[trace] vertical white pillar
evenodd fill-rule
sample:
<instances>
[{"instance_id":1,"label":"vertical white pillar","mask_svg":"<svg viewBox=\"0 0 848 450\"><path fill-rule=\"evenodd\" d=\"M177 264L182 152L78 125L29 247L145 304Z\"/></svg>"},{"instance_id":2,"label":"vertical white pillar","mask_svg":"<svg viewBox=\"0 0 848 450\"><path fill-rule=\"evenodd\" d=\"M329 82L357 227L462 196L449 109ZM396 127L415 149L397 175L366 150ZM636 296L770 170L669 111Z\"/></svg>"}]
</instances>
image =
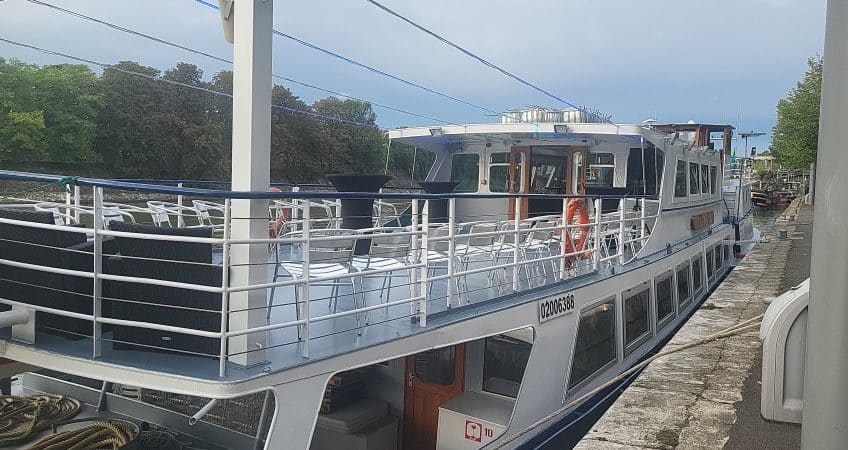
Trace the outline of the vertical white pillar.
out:
<instances>
[{"instance_id":1,"label":"vertical white pillar","mask_svg":"<svg viewBox=\"0 0 848 450\"><path fill-rule=\"evenodd\" d=\"M848 207L844 200L848 179L845 175L848 158L845 153L845 145L848 140L848 129L844 123L848 110L848 0L828 0L827 11L817 163L816 207L814 214L810 290L802 436L802 449L844 448L848 439L848 389L845 382L848 377L848 279L845 268L848 263L848 242L845 230L848 223Z\"/></svg>"},{"instance_id":2,"label":"vertical white pillar","mask_svg":"<svg viewBox=\"0 0 848 450\"><path fill-rule=\"evenodd\" d=\"M270 184L270 178L271 86L273 0L240 0L234 2L234 39L232 189L236 191L266 191ZM268 258L267 243L246 245L233 245L231 249L231 285L236 286L268 282ZM267 238L268 229L267 200L232 200L232 239ZM229 297L232 309L241 311L230 316L230 329L242 329L264 325L267 321L265 311L268 300L266 289L234 293ZM229 360L242 365L252 365L264 362L265 333L255 333L231 338L229 345L230 353L236 355Z\"/></svg>"}]
</instances>

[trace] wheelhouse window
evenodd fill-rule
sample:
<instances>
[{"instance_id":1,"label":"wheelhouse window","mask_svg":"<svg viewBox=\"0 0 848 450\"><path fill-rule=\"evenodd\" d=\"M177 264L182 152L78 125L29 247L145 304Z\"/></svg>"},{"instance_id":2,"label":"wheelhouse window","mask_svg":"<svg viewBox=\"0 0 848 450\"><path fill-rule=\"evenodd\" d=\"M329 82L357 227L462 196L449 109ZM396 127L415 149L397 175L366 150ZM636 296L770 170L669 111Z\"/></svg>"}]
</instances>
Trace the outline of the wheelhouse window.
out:
<instances>
[{"instance_id":1,"label":"wheelhouse window","mask_svg":"<svg viewBox=\"0 0 848 450\"><path fill-rule=\"evenodd\" d=\"M485 338L485 345L482 389L484 391L514 398L517 396L531 351L532 330L527 328L530 339L522 339L512 336L501 335Z\"/></svg>"},{"instance_id":2,"label":"wheelhouse window","mask_svg":"<svg viewBox=\"0 0 848 450\"><path fill-rule=\"evenodd\" d=\"M451 171L451 181L460 183L453 192L477 192L479 181L479 155L472 153L464 153L462 154L457 154L453 156Z\"/></svg>"},{"instance_id":3,"label":"wheelhouse window","mask_svg":"<svg viewBox=\"0 0 848 450\"><path fill-rule=\"evenodd\" d=\"M693 258L692 261L693 292L696 293L702 289L703 285L703 271L702 258L700 254Z\"/></svg>"},{"instance_id":4,"label":"wheelhouse window","mask_svg":"<svg viewBox=\"0 0 848 450\"><path fill-rule=\"evenodd\" d=\"M638 287L624 292L622 295L623 300L625 349L639 344L643 338L648 336L650 332L649 308L650 302L650 287Z\"/></svg>"},{"instance_id":5,"label":"wheelhouse window","mask_svg":"<svg viewBox=\"0 0 848 450\"><path fill-rule=\"evenodd\" d=\"M709 165L701 165L701 192L704 194L710 194L710 182Z\"/></svg>"},{"instance_id":6,"label":"wheelhouse window","mask_svg":"<svg viewBox=\"0 0 848 450\"><path fill-rule=\"evenodd\" d=\"M510 154L505 152L499 152L490 154L489 163L489 188L490 192L498 193L511 192L510 187L510 178L509 174L510 166ZM515 192L519 191L523 185L523 153L515 153L515 189L511 190Z\"/></svg>"},{"instance_id":7,"label":"wheelhouse window","mask_svg":"<svg viewBox=\"0 0 848 450\"><path fill-rule=\"evenodd\" d=\"M676 273L678 308L682 308L687 303L691 300L692 293L691 288L690 265L686 263L677 268Z\"/></svg>"},{"instance_id":8,"label":"wheelhouse window","mask_svg":"<svg viewBox=\"0 0 848 450\"><path fill-rule=\"evenodd\" d=\"M669 272L667 275L657 278L655 284L655 291L657 308L656 317L658 326L664 323L673 316L675 311L673 298L674 294L673 289L673 273Z\"/></svg>"},{"instance_id":9,"label":"wheelhouse window","mask_svg":"<svg viewBox=\"0 0 848 450\"><path fill-rule=\"evenodd\" d=\"M566 186L565 181L566 177L565 166L566 159L558 152L544 148L539 148L533 147L531 158L532 164L530 181L531 193L560 194L565 190Z\"/></svg>"},{"instance_id":10,"label":"wheelhouse window","mask_svg":"<svg viewBox=\"0 0 848 450\"><path fill-rule=\"evenodd\" d=\"M717 185L719 181L717 176L718 172L716 166L710 166L710 179L712 180L710 186L710 190L711 194L716 194L716 193L718 189Z\"/></svg>"},{"instance_id":11,"label":"wheelhouse window","mask_svg":"<svg viewBox=\"0 0 848 450\"><path fill-rule=\"evenodd\" d=\"M696 163L689 163L689 195L700 195L700 188L699 165Z\"/></svg>"},{"instance_id":12,"label":"wheelhouse window","mask_svg":"<svg viewBox=\"0 0 848 450\"><path fill-rule=\"evenodd\" d=\"M651 144L646 144L645 147L631 148L628 153L626 172L626 185L628 192L633 195L658 195L662 178L664 161L664 153Z\"/></svg>"},{"instance_id":13,"label":"wheelhouse window","mask_svg":"<svg viewBox=\"0 0 848 450\"><path fill-rule=\"evenodd\" d=\"M614 187L614 180L615 158L612 153L589 153L587 156L587 171L585 179L587 187Z\"/></svg>"},{"instance_id":14,"label":"wheelhouse window","mask_svg":"<svg viewBox=\"0 0 848 450\"><path fill-rule=\"evenodd\" d=\"M602 303L582 312L580 318L574 353L569 379L569 389L573 388L609 364L616 360L615 313L615 298L611 297Z\"/></svg>"},{"instance_id":15,"label":"wheelhouse window","mask_svg":"<svg viewBox=\"0 0 848 450\"><path fill-rule=\"evenodd\" d=\"M687 195L687 162L684 160L678 160L676 168L675 178L674 197L677 198L683 197L684 199Z\"/></svg>"}]
</instances>

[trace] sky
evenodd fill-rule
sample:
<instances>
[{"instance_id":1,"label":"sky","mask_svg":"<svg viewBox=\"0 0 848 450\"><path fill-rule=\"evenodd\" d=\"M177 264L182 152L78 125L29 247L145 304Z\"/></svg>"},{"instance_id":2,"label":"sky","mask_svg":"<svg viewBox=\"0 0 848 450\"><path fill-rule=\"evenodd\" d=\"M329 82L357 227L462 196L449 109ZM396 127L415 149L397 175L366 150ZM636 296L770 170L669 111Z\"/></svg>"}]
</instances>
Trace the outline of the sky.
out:
<instances>
[{"instance_id":1,"label":"sky","mask_svg":"<svg viewBox=\"0 0 848 450\"><path fill-rule=\"evenodd\" d=\"M380 0L383 4L573 104L591 106L611 115L616 123L638 123L651 117L663 122L730 123L742 131L760 131L770 133L747 143L761 152L767 149L778 103L804 74L808 57L823 53L826 0L656 0L652 1L612 0ZM473 60L363 0L274 0L274 24L276 29L432 89L498 111L532 105L567 107ZM198 65L207 79L228 65L74 17L23 0L0 0L0 37L104 63L131 60L163 70L183 61ZM479 123L499 120L485 112L387 79L280 37L274 37L273 73L350 95L456 123ZM218 12L191 0L40 0L70 10L230 59L233 47L224 41ZM72 62L58 56L46 55L0 42L0 56L41 64ZM429 125L431 121L375 107L381 127ZM309 104L328 94L295 85L286 86ZM740 154L745 144L737 142Z\"/></svg>"}]
</instances>

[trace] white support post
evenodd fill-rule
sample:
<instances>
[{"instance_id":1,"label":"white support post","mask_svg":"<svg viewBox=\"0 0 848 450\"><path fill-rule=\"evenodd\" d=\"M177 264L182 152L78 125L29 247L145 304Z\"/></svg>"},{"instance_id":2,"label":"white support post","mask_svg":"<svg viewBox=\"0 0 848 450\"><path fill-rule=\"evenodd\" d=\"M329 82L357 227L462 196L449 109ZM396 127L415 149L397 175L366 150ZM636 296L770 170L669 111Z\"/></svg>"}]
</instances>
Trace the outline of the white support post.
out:
<instances>
[{"instance_id":1,"label":"white support post","mask_svg":"<svg viewBox=\"0 0 848 450\"><path fill-rule=\"evenodd\" d=\"M102 354L102 328L101 324L98 320L102 315L102 282L101 275L103 271L102 262L102 236L100 232L103 228L102 190L99 186L93 189L93 214L94 218L93 231L93 281L92 300L93 328L92 332L93 358L99 358Z\"/></svg>"},{"instance_id":2,"label":"white support post","mask_svg":"<svg viewBox=\"0 0 848 450\"><path fill-rule=\"evenodd\" d=\"M230 295L229 290L230 261L231 211L231 199L225 199L224 204L224 230L222 254L222 281L221 326L220 356L219 363L219 376L223 378L226 374L227 352L227 340L226 335L228 331L229 313L229 299Z\"/></svg>"},{"instance_id":3,"label":"white support post","mask_svg":"<svg viewBox=\"0 0 848 450\"><path fill-rule=\"evenodd\" d=\"M596 271L600 269L601 249L603 245L602 226L602 200L599 198L594 200L594 206L595 218L594 231L595 237L594 241L593 264L593 269Z\"/></svg>"},{"instance_id":4,"label":"white support post","mask_svg":"<svg viewBox=\"0 0 848 450\"><path fill-rule=\"evenodd\" d=\"M644 197L638 200L641 204L640 213L640 234L639 232L640 240L640 248L644 245L644 241L646 237L646 220L645 199Z\"/></svg>"},{"instance_id":5,"label":"white support post","mask_svg":"<svg viewBox=\"0 0 848 450\"><path fill-rule=\"evenodd\" d=\"M184 200L184 196L180 193L177 198L178 209L177 226L181 228L185 227L185 219L183 214ZM183 183L179 182L181 183L177 183L177 188L183 188Z\"/></svg>"},{"instance_id":6,"label":"white support post","mask_svg":"<svg viewBox=\"0 0 848 450\"><path fill-rule=\"evenodd\" d=\"M625 225L626 217L625 205L626 206L625 198L622 198L619 203L619 240L618 244L619 262L624 265L625 261L625 255L624 250L626 246L625 242L626 236L625 237L626 227Z\"/></svg>"},{"instance_id":7,"label":"white support post","mask_svg":"<svg viewBox=\"0 0 848 450\"><path fill-rule=\"evenodd\" d=\"M273 1L259 0L241 0L233 3L234 12L233 89L233 121L232 190L237 191L267 191L270 185L271 85ZM235 245L231 251L232 272L230 277L231 285L237 287L268 282L268 258L267 243ZM267 212L267 199L245 200L232 200L232 239L266 239L268 231ZM231 294L230 301L232 309L240 311L230 316L230 327L234 329L249 329L267 324L266 311L268 296L266 288ZM233 356L230 361L243 366L252 366L265 362L266 333L253 333L230 338L229 348Z\"/></svg>"},{"instance_id":8,"label":"white support post","mask_svg":"<svg viewBox=\"0 0 848 450\"><path fill-rule=\"evenodd\" d=\"M420 282L420 293L424 298L420 301L419 314L419 323L421 327L426 327L427 313L428 281L429 259L429 204L430 200L425 200L421 213L422 219L421 227L422 231L421 238L422 244L421 255L422 253L421 264L422 264Z\"/></svg>"},{"instance_id":9,"label":"white support post","mask_svg":"<svg viewBox=\"0 0 848 450\"><path fill-rule=\"evenodd\" d=\"M302 348L302 358L309 358L309 318L310 312L309 308L310 298L310 252L311 248L310 235L311 230L310 215L310 208L307 206L304 210L303 235L305 239L302 244L302 275L303 279L302 294L299 299L303 304L295 306L301 310L300 318L306 322L299 326L300 332L298 333L299 339L303 341ZM305 204L309 205L309 200L307 199ZM334 301L338 301L337 297Z\"/></svg>"},{"instance_id":10,"label":"white support post","mask_svg":"<svg viewBox=\"0 0 848 450\"><path fill-rule=\"evenodd\" d=\"M80 186L74 186L74 193L73 204L75 208L74 213L75 222L78 223L80 222L80 209L81 203Z\"/></svg>"},{"instance_id":11,"label":"white support post","mask_svg":"<svg viewBox=\"0 0 848 450\"><path fill-rule=\"evenodd\" d=\"M67 218L68 217L72 217L72 210L70 207L72 203L72 198L69 184L65 184L66 193L65 194L65 203L66 207L64 212Z\"/></svg>"},{"instance_id":12,"label":"white support post","mask_svg":"<svg viewBox=\"0 0 848 450\"><path fill-rule=\"evenodd\" d=\"M299 207L300 203L300 199L293 198L292 203L293 207L291 213L291 220L293 221L291 229L293 231L298 231L300 227L298 226L298 222L301 218L300 209ZM300 187L298 186L292 187L292 192L300 192Z\"/></svg>"},{"instance_id":13,"label":"white support post","mask_svg":"<svg viewBox=\"0 0 848 450\"><path fill-rule=\"evenodd\" d=\"M449 228L448 233L448 249L447 272L447 293L446 306L450 309L453 305L453 301L455 276L454 275L455 270L454 263L456 244L455 230L456 226L455 217L455 199L451 197L448 201L448 224Z\"/></svg>"},{"instance_id":14,"label":"white support post","mask_svg":"<svg viewBox=\"0 0 848 450\"><path fill-rule=\"evenodd\" d=\"M515 197L514 208L514 217L513 224L514 228L513 249L512 274L512 284L513 292L517 292L519 289L519 282L518 278L519 270L519 261L520 235L519 231L520 227L520 223L521 197Z\"/></svg>"},{"instance_id":15,"label":"white support post","mask_svg":"<svg viewBox=\"0 0 848 450\"><path fill-rule=\"evenodd\" d=\"M564 197L563 201L562 214L561 219L563 228L560 231L560 279L563 280L566 278L566 262L567 244L566 246L567 239L570 239L570 230L568 227L569 224L567 218L567 207L569 199Z\"/></svg>"},{"instance_id":16,"label":"white support post","mask_svg":"<svg viewBox=\"0 0 848 450\"><path fill-rule=\"evenodd\" d=\"M419 242L417 234L411 235L411 255L410 262L416 265L421 263L421 253L418 246ZM413 199L411 206L411 231L416 234L419 228L419 222L418 218L419 212L419 205L417 199ZM413 298L419 297L418 274L418 268L409 271L410 290ZM412 315L417 315L419 312L418 302L417 301L410 304L411 312Z\"/></svg>"}]
</instances>

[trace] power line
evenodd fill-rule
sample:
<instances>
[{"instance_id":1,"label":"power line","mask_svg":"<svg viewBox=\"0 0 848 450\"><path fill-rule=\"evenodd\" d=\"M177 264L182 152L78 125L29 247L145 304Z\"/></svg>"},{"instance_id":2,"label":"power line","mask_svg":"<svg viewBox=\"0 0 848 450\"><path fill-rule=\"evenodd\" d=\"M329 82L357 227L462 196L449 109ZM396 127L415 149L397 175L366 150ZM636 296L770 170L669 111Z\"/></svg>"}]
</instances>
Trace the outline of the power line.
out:
<instances>
[{"instance_id":1,"label":"power line","mask_svg":"<svg viewBox=\"0 0 848 450\"><path fill-rule=\"evenodd\" d=\"M498 116L509 116L502 112L496 111L490 108L478 105L473 103L435 90L392 74L326 49L293 36L273 29L273 34L287 39L309 48L323 53L369 71L427 92ZM197 3L219 11L218 6L203 0L193 0Z\"/></svg>"},{"instance_id":2,"label":"power line","mask_svg":"<svg viewBox=\"0 0 848 450\"><path fill-rule=\"evenodd\" d=\"M454 48L464 54L516 81L568 106L590 115L597 120L613 124L610 120L585 108L576 105L532 83L481 57L457 44L400 14L383 5L375 0L364 0L367 2L407 23L425 33Z\"/></svg>"},{"instance_id":3,"label":"power line","mask_svg":"<svg viewBox=\"0 0 848 450\"><path fill-rule=\"evenodd\" d=\"M165 45L209 58L223 63L232 64L231 60L221 57L154 36L150 35L74 11L67 9L39 0L25 0L33 4L46 7L58 12L96 23L112 29L150 40ZM390 110L412 116L447 124L456 125L455 123L391 106L359 98L315 85L293 79L280 75L272 74L273 77L309 88L346 98L368 103L378 107Z\"/></svg>"},{"instance_id":4,"label":"power line","mask_svg":"<svg viewBox=\"0 0 848 450\"><path fill-rule=\"evenodd\" d=\"M110 69L127 74L132 75L187 88L219 96L227 97L232 99L232 94L212 89L180 82L122 68L121 67L71 55L0 37L0 42L4 42L8 44L30 49L41 53L58 56L79 62L100 67L104 69ZM350 124L384 131L388 129L372 124L324 115L316 112L272 104L271 107L277 109L298 114L301 114L336 122Z\"/></svg>"}]
</instances>

